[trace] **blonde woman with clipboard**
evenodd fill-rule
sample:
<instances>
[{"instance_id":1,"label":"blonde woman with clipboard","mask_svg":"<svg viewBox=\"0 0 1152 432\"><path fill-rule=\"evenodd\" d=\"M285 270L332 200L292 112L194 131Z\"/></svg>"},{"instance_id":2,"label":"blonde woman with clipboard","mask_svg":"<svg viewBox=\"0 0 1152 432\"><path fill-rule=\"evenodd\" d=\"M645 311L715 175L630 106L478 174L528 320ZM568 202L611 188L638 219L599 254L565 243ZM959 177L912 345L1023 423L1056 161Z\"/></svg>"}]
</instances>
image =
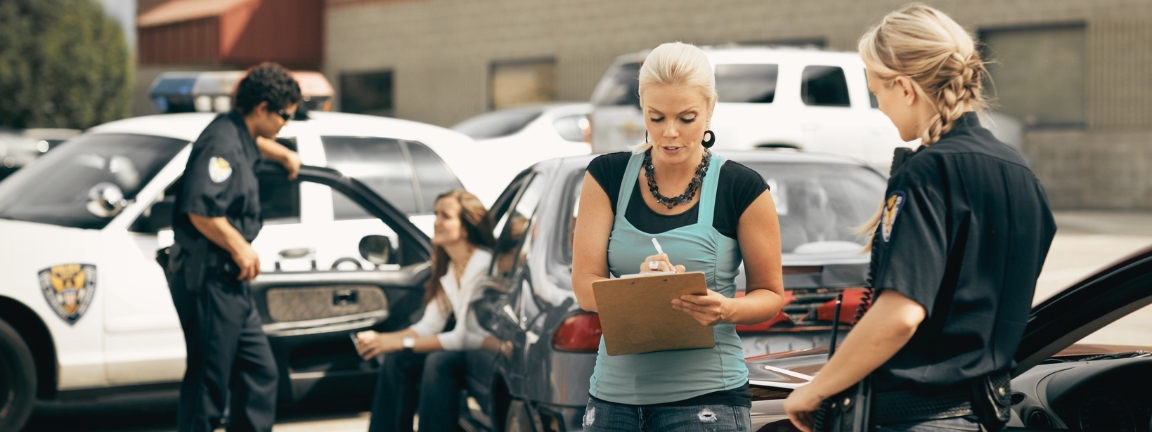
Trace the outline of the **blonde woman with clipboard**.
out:
<instances>
[{"instance_id":1,"label":"blonde woman with clipboard","mask_svg":"<svg viewBox=\"0 0 1152 432\"><path fill-rule=\"evenodd\" d=\"M748 430L751 399L740 341L734 326L759 323L775 317L781 309L783 291L778 220L767 184L754 170L719 157L708 150L717 138L708 128L717 98L713 69L703 52L693 45L669 42L651 51L640 71L639 96L649 138L632 152L606 154L593 160L583 181L575 236L572 282L577 300L585 311L598 311L591 284L616 276L657 271L704 272L708 288L706 295L691 295L671 300L667 307L682 311L713 331L714 347L609 356L602 340L590 386L590 398L584 418L584 431L613 431ZM743 257L748 289L743 298L735 298L735 278ZM657 237L665 252L657 255L651 239Z\"/></svg>"}]
</instances>

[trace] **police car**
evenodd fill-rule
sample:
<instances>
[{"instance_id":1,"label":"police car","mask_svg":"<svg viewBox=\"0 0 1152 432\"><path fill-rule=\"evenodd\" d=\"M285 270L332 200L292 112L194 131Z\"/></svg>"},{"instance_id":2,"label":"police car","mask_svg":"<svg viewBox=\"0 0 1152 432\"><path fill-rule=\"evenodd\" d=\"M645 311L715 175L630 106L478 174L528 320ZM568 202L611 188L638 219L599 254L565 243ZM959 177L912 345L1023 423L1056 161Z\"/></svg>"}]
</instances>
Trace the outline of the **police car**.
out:
<instances>
[{"instance_id":1,"label":"police car","mask_svg":"<svg viewBox=\"0 0 1152 432\"><path fill-rule=\"evenodd\" d=\"M4 282L0 287L0 430L19 430L36 398L81 398L119 391L176 386L184 373L185 348L181 328L161 269L154 260L156 250L171 243L172 202L193 141L215 115L204 113L143 117L103 124L62 145L0 183L0 273ZM433 198L443 191L465 186L490 203L504 186L487 180L486 167L471 163L484 156L469 137L446 129L395 119L335 113L311 113L312 120L293 121L281 131L281 143L298 150L304 164L329 168L305 168L298 181L288 182L282 167L271 167L260 175L265 228L253 245L259 254L264 272L252 285L281 373L280 397L290 402L336 388L349 395L371 391L373 367L357 357L347 333L364 329L393 330L405 327L420 305L423 283L430 273L428 236L417 225L431 231Z\"/></svg>"}]
</instances>

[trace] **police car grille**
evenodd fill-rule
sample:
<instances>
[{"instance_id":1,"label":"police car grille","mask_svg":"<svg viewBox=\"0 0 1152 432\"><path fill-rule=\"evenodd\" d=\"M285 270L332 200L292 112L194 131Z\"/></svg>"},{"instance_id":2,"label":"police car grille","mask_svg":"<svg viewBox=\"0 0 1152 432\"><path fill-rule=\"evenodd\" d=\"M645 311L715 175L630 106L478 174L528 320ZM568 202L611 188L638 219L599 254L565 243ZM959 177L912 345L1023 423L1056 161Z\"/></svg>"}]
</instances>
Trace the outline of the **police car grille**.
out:
<instances>
[{"instance_id":1,"label":"police car grille","mask_svg":"<svg viewBox=\"0 0 1152 432\"><path fill-rule=\"evenodd\" d=\"M830 301L834 301L841 290L842 289L820 289L816 290L791 290L795 299L783 308L783 313L789 316L794 326L804 326L815 325L826 326L831 324L831 321L819 321L817 314L817 309L822 305Z\"/></svg>"}]
</instances>

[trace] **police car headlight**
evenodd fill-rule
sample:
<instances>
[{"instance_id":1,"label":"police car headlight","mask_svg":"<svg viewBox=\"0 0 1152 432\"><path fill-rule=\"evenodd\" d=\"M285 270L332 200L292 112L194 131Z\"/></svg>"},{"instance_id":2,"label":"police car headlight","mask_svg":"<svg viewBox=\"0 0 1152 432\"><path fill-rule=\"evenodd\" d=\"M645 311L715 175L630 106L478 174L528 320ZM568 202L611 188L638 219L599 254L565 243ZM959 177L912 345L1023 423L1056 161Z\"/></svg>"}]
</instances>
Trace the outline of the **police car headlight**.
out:
<instances>
[{"instance_id":1,"label":"police car headlight","mask_svg":"<svg viewBox=\"0 0 1152 432\"><path fill-rule=\"evenodd\" d=\"M217 96L214 100L214 110L217 112L228 112L231 108L232 101L230 96Z\"/></svg>"}]
</instances>

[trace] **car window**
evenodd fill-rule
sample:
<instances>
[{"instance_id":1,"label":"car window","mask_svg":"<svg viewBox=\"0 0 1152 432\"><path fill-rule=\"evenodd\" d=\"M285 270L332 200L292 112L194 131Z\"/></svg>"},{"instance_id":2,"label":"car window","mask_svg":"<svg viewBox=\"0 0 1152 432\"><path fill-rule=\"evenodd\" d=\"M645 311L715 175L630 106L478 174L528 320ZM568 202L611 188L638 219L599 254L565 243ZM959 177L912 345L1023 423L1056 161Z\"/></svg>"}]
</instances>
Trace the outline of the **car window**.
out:
<instances>
[{"instance_id":1,"label":"car window","mask_svg":"<svg viewBox=\"0 0 1152 432\"><path fill-rule=\"evenodd\" d=\"M530 222L543 195L546 185L544 176L538 175L532 177L517 199L511 210L503 215L501 226L502 230L496 241L493 263L491 274L498 277L510 277L516 266L524 258L517 253L526 237L535 237L535 235L529 236Z\"/></svg>"},{"instance_id":2,"label":"car window","mask_svg":"<svg viewBox=\"0 0 1152 432\"><path fill-rule=\"evenodd\" d=\"M574 235L578 213L579 202L586 170L582 169L570 176L565 187L565 197L562 202L567 207L559 213L562 219L558 225L561 236L558 240L559 250L559 257L558 261L564 266L571 265Z\"/></svg>"},{"instance_id":3,"label":"car window","mask_svg":"<svg viewBox=\"0 0 1152 432\"><path fill-rule=\"evenodd\" d=\"M834 66L808 66L803 69L801 92L803 101L806 105L817 106L848 107L850 102L848 89L844 72L842 68Z\"/></svg>"},{"instance_id":4,"label":"car window","mask_svg":"<svg viewBox=\"0 0 1152 432\"><path fill-rule=\"evenodd\" d=\"M868 90L869 100L870 98L870 104L871 108L875 109L879 108L878 100L875 94ZM865 69L865 86L867 86L867 72Z\"/></svg>"},{"instance_id":5,"label":"car window","mask_svg":"<svg viewBox=\"0 0 1152 432\"><path fill-rule=\"evenodd\" d=\"M90 134L78 137L62 145L0 182L0 218L50 224L74 228L101 229L115 216L116 211L104 212L89 197L98 190L119 190L125 203L131 202L146 184L187 145L187 141L153 136L122 134Z\"/></svg>"},{"instance_id":6,"label":"car window","mask_svg":"<svg viewBox=\"0 0 1152 432\"><path fill-rule=\"evenodd\" d=\"M435 200L439 195L452 190L464 188L459 180L436 153L422 143L407 141L406 143L415 171L421 197L422 213L429 214L434 213L434 206Z\"/></svg>"},{"instance_id":7,"label":"car window","mask_svg":"<svg viewBox=\"0 0 1152 432\"><path fill-rule=\"evenodd\" d=\"M412 170L400 141L388 138L364 137L345 137L323 136L321 140L327 157L328 167L335 169L364 183L391 203L394 207L408 215L421 213L414 187ZM336 220L364 219L370 217L367 213L344 197L334 193L333 198L334 216Z\"/></svg>"},{"instance_id":8,"label":"car window","mask_svg":"<svg viewBox=\"0 0 1152 432\"><path fill-rule=\"evenodd\" d=\"M864 167L840 164L796 163L748 163L747 165L759 173L769 185L780 223L781 249L784 254L801 254L835 252L859 252L866 238L857 234L855 229L863 224L876 212L887 184L882 176Z\"/></svg>"},{"instance_id":9,"label":"car window","mask_svg":"<svg viewBox=\"0 0 1152 432\"><path fill-rule=\"evenodd\" d=\"M716 89L719 102L752 103L771 103L774 99L776 88L779 66L775 64L721 64L716 66L715 73Z\"/></svg>"},{"instance_id":10,"label":"car window","mask_svg":"<svg viewBox=\"0 0 1152 432\"><path fill-rule=\"evenodd\" d=\"M452 127L452 129L476 139L488 139L502 137L517 133L537 118L543 113L543 107L528 107L503 110L487 113L471 118Z\"/></svg>"},{"instance_id":11,"label":"car window","mask_svg":"<svg viewBox=\"0 0 1152 432\"><path fill-rule=\"evenodd\" d=\"M591 102L597 106L639 106L638 80L641 63L626 63L621 65L604 78L594 91Z\"/></svg>"},{"instance_id":12,"label":"car window","mask_svg":"<svg viewBox=\"0 0 1152 432\"><path fill-rule=\"evenodd\" d=\"M584 129L587 127L586 116L582 114L561 117L554 120L553 125L559 135L565 140L573 142L583 142L584 138ZM582 124L581 120L585 120Z\"/></svg>"},{"instance_id":13,"label":"car window","mask_svg":"<svg viewBox=\"0 0 1152 432\"><path fill-rule=\"evenodd\" d=\"M259 194L261 205L261 216L265 224L288 223L300 223L300 198L299 185L288 180L284 172L276 171L274 172L263 172L258 174Z\"/></svg>"},{"instance_id":14,"label":"car window","mask_svg":"<svg viewBox=\"0 0 1152 432\"><path fill-rule=\"evenodd\" d=\"M1152 342L1148 342L1146 335L1152 312L1152 305L1148 305L1128 314L1108 324L1078 341L1077 344L1096 345L1111 345L1130 346L1135 345L1145 348L1152 346Z\"/></svg>"}]
</instances>

